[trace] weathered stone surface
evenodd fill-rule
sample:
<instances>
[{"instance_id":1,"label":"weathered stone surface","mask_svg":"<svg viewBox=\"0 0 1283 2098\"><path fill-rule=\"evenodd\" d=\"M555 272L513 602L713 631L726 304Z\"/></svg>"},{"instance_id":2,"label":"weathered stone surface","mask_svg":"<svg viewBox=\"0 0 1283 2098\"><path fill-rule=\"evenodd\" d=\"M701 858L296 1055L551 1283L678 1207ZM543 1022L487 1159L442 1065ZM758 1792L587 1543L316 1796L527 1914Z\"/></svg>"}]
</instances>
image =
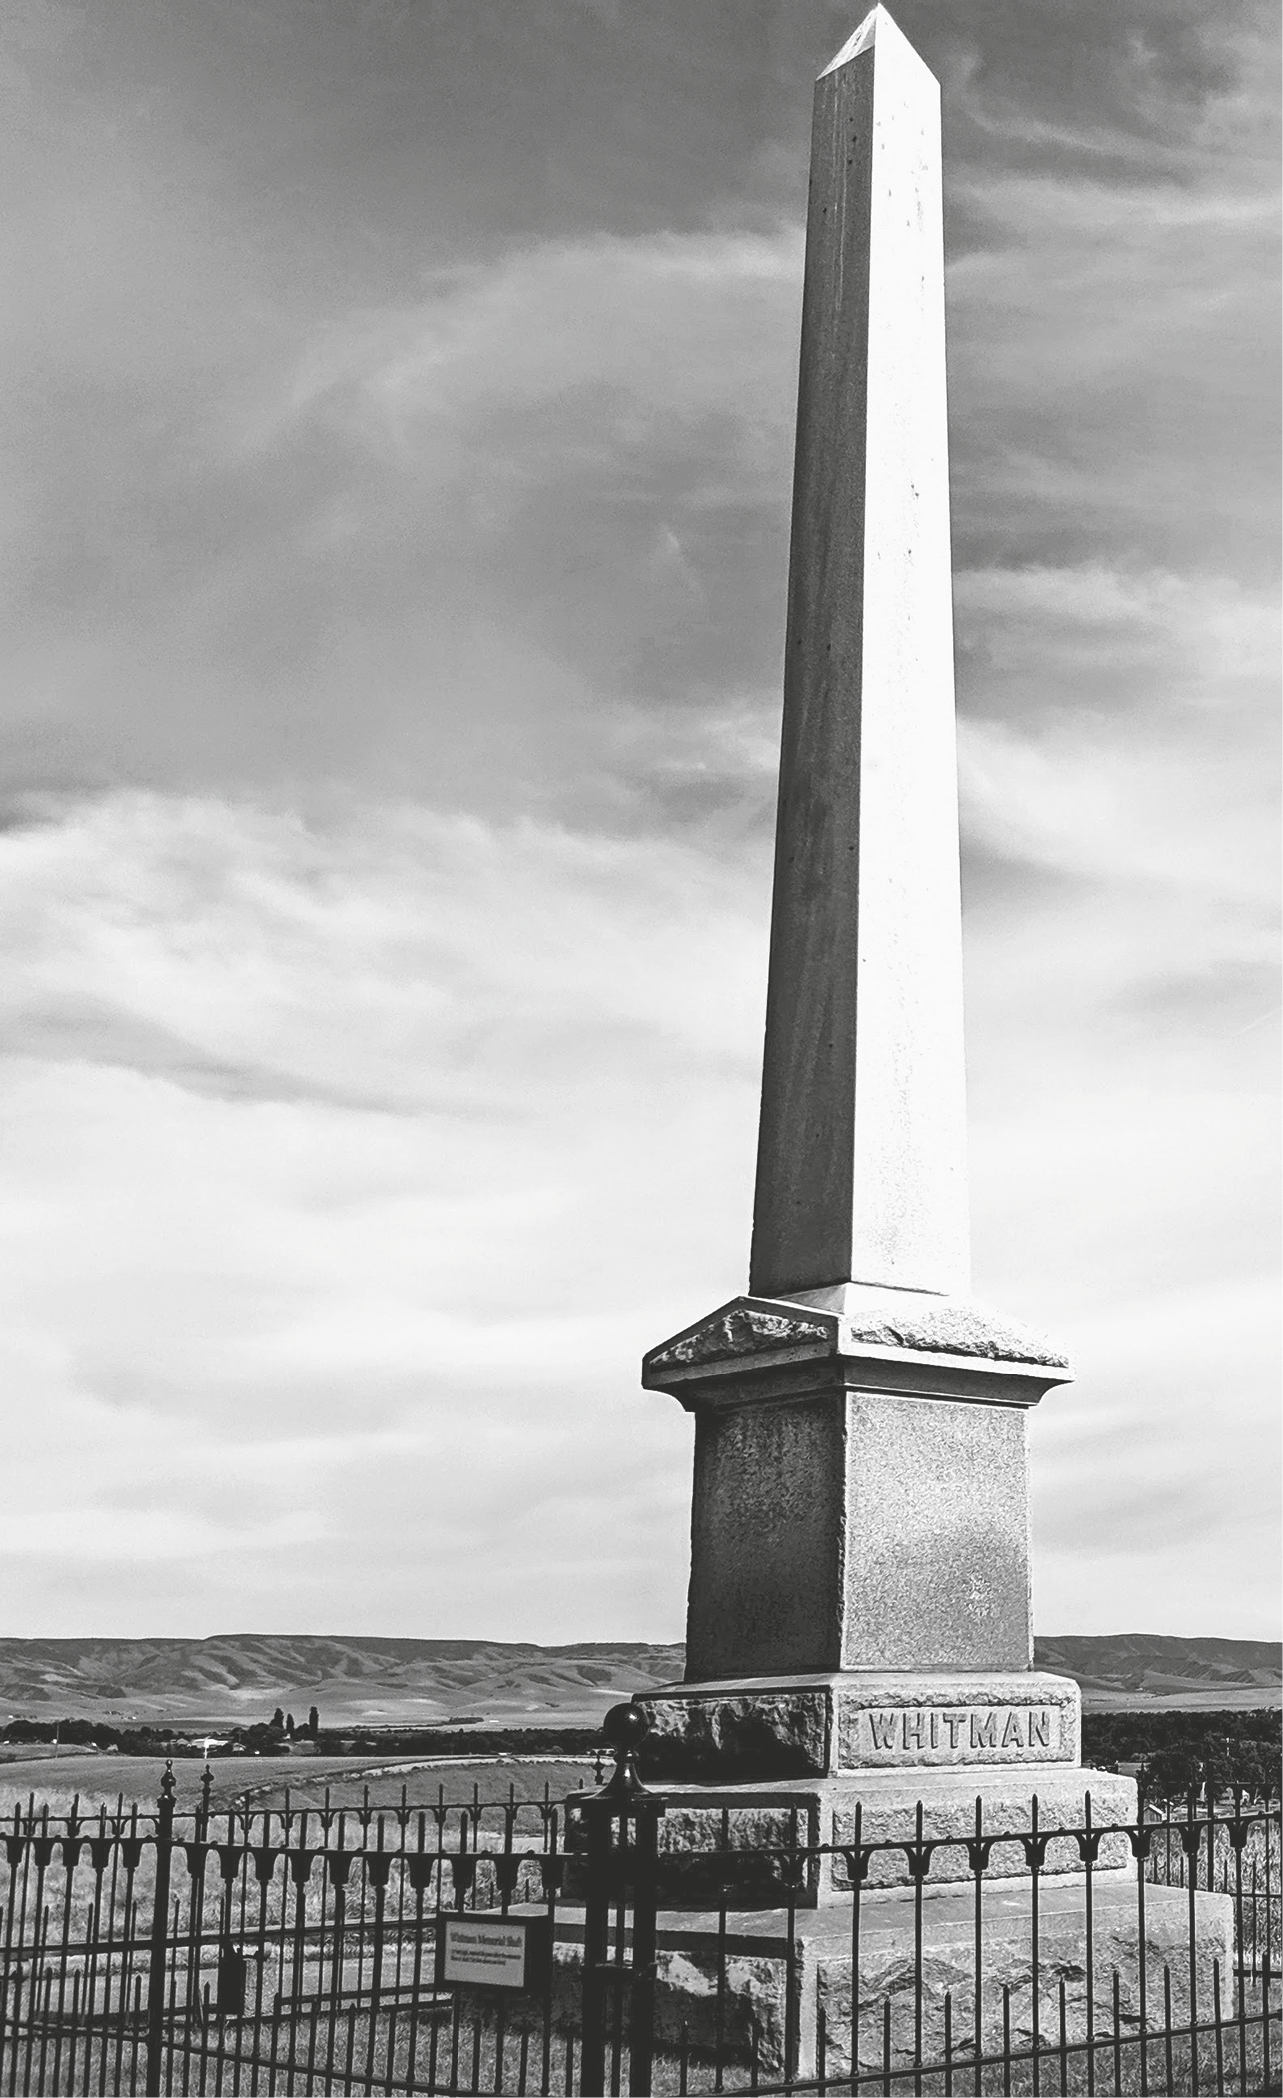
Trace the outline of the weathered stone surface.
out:
<instances>
[{"instance_id":1,"label":"weathered stone surface","mask_svg":"<svg viewBox=\"0 0 1283 2098\"><path fill-rule=\"evenodd\" d=\"M1096 1829L1136 1820L1136 1784L1126 1777L1059 1764L1020 1767L881 1770L849 1775L730 1785L663 1785L665 1811L659 1834L663 1884L671 1898L689 1902L715 1899L724 1885L734 1906L768 1905L791 1872L780 1851L791 1846L838 1846L838 1853L810 1861L798 1893L799 1906L822 1906L849 1899L850 1872L840 1851L856 1843L858 1807L860 1843L894 1846L875 1853L869 1864L869 1886L907 1885L912 1876L905 1847L916 1841L920 1805L923 1838L939 1846L931 1859L931 1884L968 1879L973 1869L967 1845L976 1835L979 1801L982 1836L996 1839L988 1868L991 1877L1025 1876L1030 1868L1021 1837L1032 1828L1035 1798L1040 1832L1078 1830L1090 1819ZM1081 1871L1081 1854L1075 1836L1051 1837L1041 1869L1048 1877ZM1126 1835L1106 1836L1097 1859L1101 1873L1133 1869ZM736 1856L729 1876L723 1860L727 1850Z\"/></svg>"},{"instance_id":2,"label":"weathered stone surface","mask_svg":"<svg viewBox=\"0 0 1283 2098\"><path fill-rule=\"evenodd\" d=\"M845 1907L796 1913L793 1938L798 1991L797 2047L791 2062L784 2055L788 1913L782 1908L727 1914L724 1989L718 1992L719 1918L716 1910L661 1912L657 1937L656 2026L660 2050L676 2053L684 2041L695 2059L715 2053L747 2069L756 2033L759 2072L811 2077L816 2073L818 2011L824 2012L828 2074L838 2077L850 2071L852 2026L850 1901ZM1082 1878L1047 1882L1040 1887L1037 1989L1035 1997L1029 1889L1010 1881L984 1889L982 1905L981 2043L991 2052L1001 2045L1004 1984L1009 1991L1012 2045L1027 2049L1036 2024L1044 2044L1059 2032L1059 1985L1065 1984L1067 2037L1081 2041L1087 2030L1086 1883ZM1188 1898L1183 1889L1145 1887L1146 1989L1142 2007L1137 1883L1114 1876L1093 1880L1093 2025L1098 2036L1111 2030L1115 1970L1124 2034L1137 2032L1143 2007L1151 2028L1163 2019L1163 1970L1170 1972L1174 2020L1189 2017ZM865 2072L882 2067L884 2003L891 2001L892 2070L912 2064L915 2039L914 1901L911 1893L897 1890L863 1897L857 2057ZM962 2088L974 2006L974 1898L971 1888L943 1889L923 1896L922 2048L927 2059L943 2056L945 1995L951 1996L956 2088ZM1211 2011L1214 1962L1219 1963L1222 2001L1229 2002L1233 1952L1233 1902L1226 1896L1199 1892L1195 1902L1195 2000L1201 2017ZM553 2017L565 2031L576 2027L583 1935L582 1912L567 1907L559 1916ZM510 2031L539 2024L542 2006L517 1999L505 2008ZM1102 2045L1097 2087L1113 2076ZM479 1998L474 2008L483 2014L494 2009Z\"/></svg>"},{"instance_id":3,"label":"weathered stone surface","mask_svg":"<svg viewBox=\"0 0 1283 2098\"><path fill-rule=\"evenodd\" d=\"M687 1628L687 1675L693 1679L821 1670L839 1666L845 1608L842 1553L846 1498L846 1397L841 1393L791 1402L699 1411L696 1417L691 1568Z\"/></svg>"},{"instance_id":4,"label":"weathered stone surface","mask_svg":"<svg viewBox=\"0 0 1283 2098\"><path fill-rule=\"evenodd\" d=\"M935 1308L894 1308L882 1313L866 1310L858 1319L848 1320L843 1342L852 1352L861 1343L923 1352L972 1356L995 1361L1005 1360L1068 1369L1068 1358L1043 1337L1006 1322L998 1322L977 1307L954 1300L941 1300Z\"/></svg>"},{"instance_id":5,"label":"weathered stone surface","mask_svg":"<svg viewBox=\"0 0 1283 2098\"><path fill-rule=\"evenodd\" d=\"M982 2048L1000 2052L1003 2035L1003 1988L1010 1990L1011 2043L1028 2049L1036 2028L1045 2047L1060 2035L1060 1985L1065 1987L1066 2035L1072 2043L1087 2032L1088 1987L1084 1953L1086 1890L1081 1882L1042 1888L1039 1911L1039 1956L1035 1990L1029 1889L1012 1885L988 1891L983 1904L984 1964L980 1997ZM891 2001L892 2068L901 2070L915 2058L915 1978L913 1898L900 1893L866 1903L862 1916L857 2065L867 2070L883 2065L884 2003ZM974 1899L967 1893L925 1900L922 1973L924 2053L943 2053L945 1996L950 1995L954 2046L968 2047L975 2029ZM1135 1885L1106 1880L1093 1885L1093 2027L1098 2034L1113 2029L1113 1974L1119 1977L1119 2006L1124 2032L1135 2033L1141 2018L1139 1910ZM801 2074L814 2073L815 2010L824 2013L827 2066L831 2074L851 2073L852 2051L851 1947L816 1936L808 1944L815 1991L802 1989L807 2016L800 2052ZM1145 1888L1146 2019L1152 2025L1164 2022L1163 1969L1171 1974L1173 2021L1189 2018L1188 1897L1178 1888ZM1228 2004L1233 1955L1233 1908L1229 1897L1203 1893L1196 1898L1195 1993L1203 2016L1211 2012L1214 1962L1219 1963L1222 1997ZM1097 2073L1103 2081L1104 2048Z\"/></svg>"},{"instance_id":6,"label":"weathered stone surface","mask_svg":"<svg viewBox=\"0 0 1283 2098\"><path fill-rule=\"evenodd\" d=\"M1025 1415L1019 1408L843 1390L741 1406L699 1408L696 1414L691 1572L687 1626L687 1674L691 1681L852 1669L1027 1669L1032 1655Z\"/></svg>"},{"instance_id":7,"label":"weathered stone surface","mask_svg":"<svg viewBox=\"0 0 1283 2098\"><path fill-rule=\"evenodd\" d=\"M651 1726L639 1752L639 1765L648 1781L672 1778L688 1781L766 1780L824 1774L828 1768L833 1699L825 1687L768 1688L756 1687L691 1697L655 1695L640 1700Z\"/></svg>"},{"instance_id":8,"label":"weathered stone surface","mask_svg":"<svg viewBox=\"0 0 1283 2098\"><path fill-rule=\"evenodd\" d=\"M645 1386L679 1392L687 1383L706 1384L711 1369L730 1377L743 1367L757 1374L781 1363L868 1358L869 1349L1068 1371L1067 1358L1043 1336L968 1301L920 1292L881 1289L848 1283L789 1300L738 1297L647 1354L642 1365Z\"/></svg>"},{"instance_id":9,"label":"weathered stone surface","mask_svg":"<svg viewBox=\"0 0 1283 2098\"><path fill-rule=\"evenodd\" d=\"M1080 1829L1089 1817L1096 1828L1136 1820L1137 1798L1134 1781L1116 1774L1054 1764L1035 1768L877 1771L846 1782L845 1795L834 1793L830 1805L830 1841L839 1845L854 1843L857 1799L860 1807L861 1842L910 1842L914 1837L918 1804L922 1803L924 1835L943 1846L932 1858L931 1879L936 1883L968 1879L972 1869L965 1844L976 1835L976 1804L981 1801L981 1830L985 1836L1020 1835L1032 1828L1035 1797L1039 1831ZM1030 1866L1021 1841L996 1842L987 1869L994 1878L1027 1876ZM1077 1840L1067 1835L1048 1844L1042 1870L1048 1875L1080 1873L1083 1863ZM908 1874L901 1853L890 1852L872 1859L869 1883L874 1886L903 1884ZM1132 1853L1126 1835L1106 1836L1098 1855L1099 1870L1131 1870ZM850 1873L840 1858L833 1863L832 1886L837 1891L850 1887Z\"/></svg>"},{"instance_id":10,"label":"weathered stone surface","mask_svg":"<svg viewBox=\"0 0 1283 2098\"><path fill-rule=\"evenodd\" d=\"M846 1352L867 1344L1048 1366L1068 1370L1068 1359L1044 1334L967 1299L905 1290L884 1290L850 1281L830 1288L797 1294L791 1301L814 1309L832 1309L841 1319L838 1342L839 1352Z\"/></svg>"},{"instance_id":11,"label":"weathered stone surface","mask_svg":"<svg viewBox=\"0 0 1283 2098\"><path fill-rule=\"evenodd\" d=\"M1032 1658L1026 1417L1022 1410L851 1392L847 1404L845 1603L839 1664L843 1669L1028 1669Z\"/></svg>"},{"instance_id":12,"label":"weathered stone surface","mask_svg":"<svg viewBox=\"0 0 1283 2098\"><path fill-rule=\"evenodd\" d=\"M783 1305L759 1306L739 1298L646 1357L647 1367L657 1372L786 1348L821 1346L827 1351L835 1335L832 1323L789 1313Z\"/></svg>"}]
</instances>

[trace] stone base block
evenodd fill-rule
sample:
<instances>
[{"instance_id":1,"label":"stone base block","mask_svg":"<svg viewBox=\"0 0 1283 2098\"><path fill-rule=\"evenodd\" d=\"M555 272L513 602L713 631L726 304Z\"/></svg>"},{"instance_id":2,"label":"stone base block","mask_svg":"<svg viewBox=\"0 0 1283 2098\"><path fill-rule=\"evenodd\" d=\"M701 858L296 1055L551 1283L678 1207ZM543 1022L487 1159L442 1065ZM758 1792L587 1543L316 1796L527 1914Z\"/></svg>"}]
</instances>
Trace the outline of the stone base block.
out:
<instances>
[{"instance_id":1,"label":"stone base block","mask_svg":"<svg viewBox=\"0 0 1283 2098\"><path fill-rule=\"evenodd\" d=\"M859 2067L866 2072L883 2067L889 2002L892 2070L902 2073L914 2060L917 1981L914 1895L900 1889L862 1897L858 2000L852 2001L851 1903L794 1916L792 1973L796 2011L794 2058L786 2061L789 1918L786 1910L730 1913L725 1924L723 1988L718 1989L719 1917L716 1912L661 1911L657 1938L656 2011L658 2051L676 2056L684 2037L694 2059L715 2057L720 2028L722 2061L746 2069L756 2048L760 2074L816 2075L819 2013L823 2012L828 2076L851 2074L853 2022ZM1086 1961L1087 1890L1083 1878L1040 1887L1038 1966L1033 1966L1031 1896L1028 1883L986 1886L982 1893L981 2044L986 2055L1002 2050L1004 1986L1009 1992L1011 2046L1028 2050L1036 2029L1048 2049L1059 2041L1060 1985L1065 1986L1066 2032L1071 2044L1086 2037L1088 1996L1099 2044L1096 2084L1111 2085L1115 1971L1123 2041L1164 2021L1164 1968L1170 1976L1172 2024L1187 2022L1190 2008L1189 1899L1186 1890L1149 1885L1144 1888L1145 1991L1142 2004L1138 1890L1136 1880L1094 1876L1092 1890L1093 1964L1089 1992ZM927 2062L944 2055L944 1997L950 1996L955 2073L961 2079L975 2033L975 1904L972 1889L945 1887L922 1895L922 2051ZM1233 1904L1229 1896L1199 1893L1195 1898L1195 2008L1207 2018L1213 2003L1213 1962L1219 1962L1222 2002L1229 2002L1233 1952ZM565 1909L558 1918L554 2020L569 2030L576 2025L583 1936L582 1910ZM510 2030L521 2023L521 2005L513 2003ZM1149 2088L1158 2090L1156 2047Z\"/></svg>"},{"instance_id":2,"label":"stone base block","mask_svg":"<svg viewBox=\"0 0 1283 2098\"><path fill-rule=\"evenodd\" d=\"M1135 1782L1110 1773L1047 1764L1038 1768L876 1771L853 1777L754 1786L666 1787L658 1837L664 1898L692 1904L718 1902L726 1885L736 1907L779 1905L789 1878L787 1853L791 1844L854 1846L858 1805L861 1843L911 1844L917 1838L919 1805L922 1837L934 1845L929 1878L933 1886L970 1879L973 1870L964 1844L976 1835L978 1801L981 1836L993 1839L985 1876L994 1880L1027 1876L1030 1865L1021 1838L1030 1830L1036 1798L1039 1831L1078 1830L1089 1816L1095 1829L1137 1820ZM809 1863L797 1905L811 1907L849 1901L851 1875L845 1857L829 1855ZM1040 1869L1046 1877L1081 1874L1083 1859L1075 1837L1051 1835ZM872 1854L866 1885L877 1888L910 1884L906 1852L895 1848ZM1098 1873L1134 1872L1134 1858L1126 1834L1106 1834L1097 1855ZM726 1852L735 1859L728 1876Z\"/></svg>"},{"instance_id":3,"label":"stone base block","mask_svg":"<svg viewBox=\"0 0 1283 2098\"><path fill-rule=\"evenodd\" d=\"M1118 2010L1125 2040L1138 2033L1142 2020L1140 1915L1135 1875L1092 1882L1092 1987L1086 1971L1086 1889L1084 1880L1040 1887L1037 1970L1032 1959L1032 1908L1029 1882L986 1889L982 1900L981 2048L984 2055L1002 2052L1004 1988L1008 1989L1011 2048L1055 2047L1060 2035L1060 1988L1065 1985L1065 2036L1071 2044L1087 2036L1089 1999L1093 2033L1110 2034L1114 2024L1114 1975L1118 1976ZM914 1897L896 1892L863 1903L859 1995L853 2028L851 1948L822 1927L806 1940L813 1985L802 1989L801 2064L814 2064L819 2012L823 2014L828 2071L839 2074L882 2066L886 2039L886 2003L891 2002L891 2067L902 2069L915 2058ZM974 1894L959 1890L923 1900L922 2017L924 2054L943 2055L945 1996L950 1996L953 2044L963 2060L973 2051L975 2028ZM1170 1977L1172 2025L1181 2026L1190 2018L1189 1898L1184 1889L1145 1885L1144 2023L1161 2027L1166 2019L1164 1973ZM1196 1897L1194 2007L1209 2018L1213 2007L1213 1962L1218 1964L1222 2003L1229 2007L1234 1950L1233 1901L1228 1895L1201 1893ZM1113 2074L1108 2048L1101 2046L1096 2079L1100 2086Z\"/></svg>"},{"instance_id":4,"label":"stone base block","mask_svg":"<svg viewBox=\"0 0 1283 2098\"><path fill-rule=\"evenodd\" d=\"M1079 1763L1081 1726L1081 1694L1073 1679L1027 1670L974 1673L859 1672L677 1684L634 1699L650 1725L637 1760L646 1780L739 1783L888 1769L980 1768Z\"/></svg>"}]
</instances>

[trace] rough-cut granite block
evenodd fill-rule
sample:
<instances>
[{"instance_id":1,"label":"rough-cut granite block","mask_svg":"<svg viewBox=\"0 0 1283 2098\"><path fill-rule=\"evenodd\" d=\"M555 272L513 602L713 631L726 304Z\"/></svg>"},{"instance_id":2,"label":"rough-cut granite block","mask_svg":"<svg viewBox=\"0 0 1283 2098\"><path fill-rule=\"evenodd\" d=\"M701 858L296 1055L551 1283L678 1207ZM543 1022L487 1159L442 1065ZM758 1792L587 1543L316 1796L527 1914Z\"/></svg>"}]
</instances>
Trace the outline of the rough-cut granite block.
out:
<instances>
[{"instance_id":1,"label":"rough-cut granite block","mask_svg":"<svg viewBox=\"0 0 1283 2098\"><path fill-rule=\"evenodd\" d=\"M1080 1693L1072 1680L1032 1671L975 1674L848 1673L822 1676L684 1684L636 1698L651 1726L639 1752L639 1766L647 1779L734 1783L828 1775L864 1769L1011 1766L1078 1763L1080 1735Z\"/></svg>"},{"instance_id":2,"label":"rough-cut granite block","mask_svg":"<svg viewBox=\"0 0 1283 2098\"><path fill-rule=\"evenodd\" d=\"M645 1711L651 1727L638 1752L638 1765L647 1781L730 1782L793 1778L824 1774L828 1769L831 1697L824 1687L727 1687L707 1695L657 1694L633 1700Z\"/></svg>"},{"instance_id":3,"label":"rough-cut granite block","mask_svg":"<svg viewBox=\"0 0 1283 2098\"><path fill-rule=\"evenodd\" d=\"M906 1885L912 1877L904 1846L916 1841L918 1806L922 1807L922 1836L937 1847L929 1875L933 1886L971 1878L973 1867L966 1845L977 1833L977 1801L980 1806L980 1834L995 1839L987 1871L990 1878L1027 1877L1030 1862L1021 1839L1032 1827L1035 1797L1040 1833L1080 1830L1089 1816L1096 1830L1136 1822L1136 1783L1118 1774L1050 1764L1017 1768L881 1770L846 1776L747 1785L655 1787L666 1804L657 1835L666 1897L692 1903L717 1901L724 1886L733 1905L746 1907L779 1902L792 1874L785 1853L792 1847L836 1846L836 1853L809 1861L797 1894L800 1907L849 1900L850 1870L841 1850L855 1845L858 1805L860 1843L893 1846L872 1854L866 1883L873 1887ZM1075 1836L1053 1834L1039 1869L1048 1878L1081 1872L1083 1859ZM1096 1861L1101 1874L1135 1870L1129 1839L1120 1833L1105 1836ZM575 1801L568 1802L568 1849L579 1848Z\"/></svg>"},{"instance_id":4,"label":"rough-cut granite block","mask_svg":"<svg viewBox=\"0 0 1283 2098\"><path fill-rule=\"evenodd\" d=\"M824 2010L827 2073L835 2078L851 2073L851 1933L849 1902L843 1907L794 1913L798 2014L792 2060L785 2055L787 1911L730 1912L722 1939L716 1910L661 1910L657 1931L656 2038L661 2053L680 2049L747 2070L756 2042L759 2074L811 2078L817 2071L817 2011ZM867 1894L861 1904L861 1965L858 2061L866 2074L883 2066L883 2003L892 2003L892 2072L912 2067L915 2042L914 1900L910 1891ZM922 2044L928 2061L944 2054L944 1997L950 1996L955 2049L973 2032L975 1899L970 1887L927 1892L922 1903ZM981 1999L982 2042L988 2053L1001 2049L1004 1984L1009 1995L1012 2045L1027 2049L1035 2029L1029 1888L1010 1881L986 1888L982 1898L983 1972ZM1044 2044L1059 2032L1059 1993L1064 1983L1067 2036L1073 2043L1086 2034L1088 1990L1084 1957L1086 1888L1081 1880L1049 1882L1040 1889L1038 2025ZM1139 1915L1135 1882L1113 1876L1093 1883L1093 2009L1096 2034L1112 2030L1115 1969L1124 2031L1136 2032L1141 2015ZM1151 2027L1163 2021L1163 1968L1170 1973L1173 2017L1178 2025L1189 2015L1188 1897L1184 1889L1150 1885L1145 1888L1146 2014ZM1211 2006L1213 1961L1219 1962L1223 1992L1234 1968L1233 1902L1228 1896L1199 1892L1195 1898L1195 1982L1197 2007L1204 2018ZM568 1905L559 1912L553 1986L554 2022L560 2031L578 2029L583 1947L583 1911ZM541 2031L542 2001L515 1997L506 2008L509 2033ZM482 1991L463 1997L464 2017L493 2015L493 1999ZM955 2056L955 2089L971 2088L959 2057ZM725 1960L723 1987L718 1987L719 1952Z\"/></svg>"},{"instance_id":5,"label":"rough-cut granite block","mask_svg":"<svg viewBox=\"0 0 1283 2098\"><path fill-rule=\"evenodd\" d=\"M863 1906L861 1934L860 1998L867 2007L858 2027L858 2066L866 2071L883 2066L883 2002L891 2000L892 2069L902 2071L914 2058L916 2020L913 1899L904 1893L877 1897ZM1002 2051L1004 1985L1008 1987L1012 2047L1029 2048L1035 2027L1029 1888L1008 1884L987 1891L983 1904L982 2046L988 2054ZM971 2039L975 2009L974 1898L969 1889L923 1901L922 2035L927 2058L943 2054L945 1997L950 1995L954 2042ZM1085 1887L1080 1883L1042 1888L1040 1900L1037 2026L1043 2046L1053 2044L1060 2031L1060 1989L1064 1985L1066 2036L1072 2042L1086 2035L1088 1994L1085 1960ZM1119 1978L1118 2006L1125 2031L1135 2032L1141 2012L1139 1915L1135 1884L1113 1880L1093 1885L1093 2026L1098 2034L1113 2030L1113 1975ZM803 1989L798 2074L814 2074L817 2011L824 2013L827 2072L839 2077L852 2071L851 1960L849 1939L814 1937L807 1948L816 1986ZM1190 2018L1189 1908L1185 1890L1157 1886L1145 1888L1146 2014L1151 2026L1164 2022L1163 1971L1171 1976L1173 2023ZM1234 1959L1233 1903L1227 1895L1196 1895L1195 2002L1204 2018L1211 2012L1214 1962L1219 1962L1222 1993L1227 1992ZM1054 2073L1044 2068L1044 2088Z\"/></svg>"}]
</instances>

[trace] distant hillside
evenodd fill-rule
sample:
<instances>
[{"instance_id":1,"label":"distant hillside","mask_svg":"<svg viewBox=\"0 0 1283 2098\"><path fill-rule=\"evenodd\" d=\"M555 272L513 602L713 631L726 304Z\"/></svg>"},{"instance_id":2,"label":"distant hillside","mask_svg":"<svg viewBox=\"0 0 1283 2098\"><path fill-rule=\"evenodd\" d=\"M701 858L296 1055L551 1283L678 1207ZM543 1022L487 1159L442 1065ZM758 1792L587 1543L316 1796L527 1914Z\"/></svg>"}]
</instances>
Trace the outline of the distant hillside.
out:
<instances>
[{"instance_id":1,"label":"distant hillside","mask_svg":"<svg viewBox=\"0 0 1283 2098\"><path fill-rule=\"evenodd\" d=\"M316 1702L328 1724L348 1720L428 1725L475 1716L527 1724L550 1721L595 1725L609 1706L645 1686L674 1680L683 1667L682 1647L608 1642L549 1647L488 1641L227 1634L204 1639L0 1639L0 1714L48 1713L193 1719L266 1717L277 1704L302 1708Z\"/></svg>"},{"instance_id":2,"label":"distant hillside","mask_svg":"<svg viewBox=\"0 0 1283 2098\"><path fill-rule=\"evenodd\" d=\"M1216 1706L1227 1708L1279 1703L1283 1678L1283 1648L1276 1642L1129 1634L1100 1637L1041 1638L1035 1642L1035 1665L1076 1678L1082 1689L1085 1703L1098 1710L1159 1702L1186 1709Z\"/></svg>"},{"instance_id":3,"label":"distant hillside","mask_svg":"<svg viewBox=\"0 0 1283 2098\"><path fill-rule=\"evenodd\" d=\"M606 1708L636 1691L681 1678L684 1653L679 1645L596 1642L558 1646L488 1641L227 1634L204 1639L0 1639L0 1719L16 1715L246 1720L266 1717L278 1703L301 1714L315 1702L328 1725L349 1721L429 1725L472 1718L516 1724L597 1724ZM1095 1638L1065 1637L1037 1641L1037 1665L1078 1679L1092 1709L1245 1707L1280 1702L1280 1646L1266 1642L1128 1635Z\"/></svg>"}]
</instances>

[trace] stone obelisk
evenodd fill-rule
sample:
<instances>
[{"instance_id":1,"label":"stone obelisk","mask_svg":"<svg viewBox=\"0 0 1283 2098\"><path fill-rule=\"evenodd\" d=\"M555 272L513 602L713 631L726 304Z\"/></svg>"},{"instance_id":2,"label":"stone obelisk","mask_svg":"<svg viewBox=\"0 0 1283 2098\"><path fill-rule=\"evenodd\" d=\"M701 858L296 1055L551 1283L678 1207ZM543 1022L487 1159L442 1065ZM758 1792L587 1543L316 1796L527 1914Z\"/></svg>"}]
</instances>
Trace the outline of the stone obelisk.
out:
<instances>
[{"instance_id":1,"label":"stone obelisk","mask_svg":"<svg viewBox=\"0 0 1283 2098\"><path fill-rule=\"evenodd\" d=\"M647 1698L649 1767L669 1778L735 1786L809 1782L826 1827L837 1828L857 1774L862 1801L881 1783L887 1806L934 1783L941 1815L986 1788L1082 1805L1077 1686L1032 1670L1026 1427L1029 1408L1069 1374L1063 1355L969 1301L961 945L951 603L939 91L934 77L880 6L820 76L815 93L765 1056L749 1291L648 1354L642 1378L695 1413L696 1437L686 1681Z\"/></svg>"},{"instance_id":2,"label":"stone obelisk","mask_svg":"<svg viewBox=\"0 0 1283 2098\"><path fill-rule=\"evenodd\" d=\"M946 387L939 94L933 77L883 11L875 11L819 79L815 95L785 662L784 705L765 1052L750 1290L769 1298L855 1284L940 1293L966 1291L969 1269Z\"/></svg>"}]
</instances>

